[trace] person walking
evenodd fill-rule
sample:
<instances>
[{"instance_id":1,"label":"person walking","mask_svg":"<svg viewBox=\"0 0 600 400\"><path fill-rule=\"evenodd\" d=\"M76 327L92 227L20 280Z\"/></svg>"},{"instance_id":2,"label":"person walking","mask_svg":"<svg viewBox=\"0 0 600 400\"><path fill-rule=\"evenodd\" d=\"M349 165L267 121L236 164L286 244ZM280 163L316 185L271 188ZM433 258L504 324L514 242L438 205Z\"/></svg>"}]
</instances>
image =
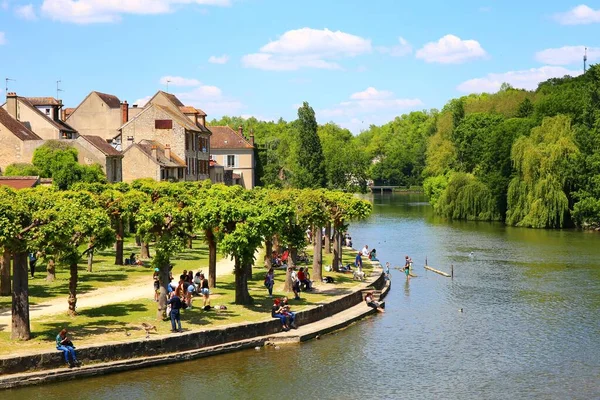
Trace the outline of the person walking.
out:
<instances>
[{"instance_id":1,"label":"person walking","mask_svg":"<svg viewBox=\"0 0 600 400\"><path fill-rule=\"evenodd\" d=\"M264 283L268 290L269 296L270 297L272 297L273 288L274 284L274 271L272 267L268 270L268 271L265 277Z\"/></svg>"},{"instance_id":2,"label":"person walking","mask_svg":"<svg viewBox=\"0 0 600 400\"><path fill-rule=\"evenodd\" d=\"M38 254L32 252L30 253L29 254L29 259L30 273L32 278L34 278L35 269L36 265L37 259Z\"/></svg>"},{"instance_id":3,"label":"person walking","mask_svg":"<svg viewBox=\"0 0 600 400\"><path fill-rule=\"evenodd\" d=\"M81 366L80 362L76 359L75 348L73 344L67 335L68 331L66 328L62 329L56 337L56 346L57 350L62 351L64 355L65 361L70 369L76 366Z\"/></svg>"},{"instance_id":4,"label":"person walking","mask_svg":"<svg viewBox=\"0 0 600 400\"><path fill-rule=\"evenodd\" d=\"M181 299L177 296L176 292L172 292L171 296L167 304L171 306L170 316L171 320L172 328L171 332L182 332L182 329L180 315L180 310L182 307L182 303ZM176 325L177 322L177 327Z\"/></svg>"}]
</instances>

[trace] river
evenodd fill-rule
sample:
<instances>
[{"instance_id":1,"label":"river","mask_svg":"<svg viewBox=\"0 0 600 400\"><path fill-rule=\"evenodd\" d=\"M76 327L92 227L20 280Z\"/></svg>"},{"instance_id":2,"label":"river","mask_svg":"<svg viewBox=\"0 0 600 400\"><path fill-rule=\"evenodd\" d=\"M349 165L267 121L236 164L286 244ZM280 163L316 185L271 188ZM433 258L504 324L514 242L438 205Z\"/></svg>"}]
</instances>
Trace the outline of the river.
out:
<instances>
[{"instance_id":1,"label":"river","mask_svg":"<svg viewBox=\"0 0 600 400\"><path fill-rule=\"evenodd\" d=\"M400 272L393 270L392 289L386 300L386 313L376 315L341 331L304 344L245 351L173 365L156 367L95 378L2 392L2 399L152 399L173 398L298 399L404 399L599 399L600 393L600 234L570 230L537 230L508 227L495 223L445 221L434 216L430 207L420 195L373 195L374 213L367 221L351 225L354 247L375 247L381 260L402 265L405 253L413 257L416 276L408 282ZM448 272L454 264L454 280L424 270L425 256L431 266Z\"/></svg>"}]
</instances>

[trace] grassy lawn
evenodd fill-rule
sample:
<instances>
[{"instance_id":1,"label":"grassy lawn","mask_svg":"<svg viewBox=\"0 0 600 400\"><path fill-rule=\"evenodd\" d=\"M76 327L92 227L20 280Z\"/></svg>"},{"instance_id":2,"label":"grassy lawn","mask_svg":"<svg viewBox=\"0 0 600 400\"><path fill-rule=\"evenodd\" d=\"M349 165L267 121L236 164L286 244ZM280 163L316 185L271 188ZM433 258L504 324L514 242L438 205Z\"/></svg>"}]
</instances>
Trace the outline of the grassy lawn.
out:
<instances>
[{"instance_id":1,"label":"grassy lawn","mask_svg":"<svg viewBox=\"0 0 600 400\"><path fill-rule=\"evenodd\" d=\"M97 289L109 286L126 286L142 279L150 279L153 273L149 260L144 261L144 266L114 265L115 253L113 248L98 252L94 255L93 272L87 272L87 259L79 264L77 293L82 294ZM56 265L56 280L52 282L46 282L46 266L39 263L36 267L35 279L29 278L29 297L30 305L34 305L58 298L64 298L66 307L68 294L69 270L67 266ZM200 268L207 270L208 262L208 247L201 241L194 241L192 249L187 249L172 260L174 267L174 273L179 274L185 269L192 269L196 270ZM140 254L140 248L136 246L133 238L127 238L124 244L124 258L129 257L133 253ZM11 309L11 296L0 296L0 312ZM151 246L151 256L153 251Z\"/></svg>"},{"instance_id":2,"label":"grassy lawn","mask_svg":"<svg viewBox=\"0 0 600 400\"><path fill-rule=\"evenodd\" d=\"M135 299L128 303L113 304L91 309L82 309L75 318L60 314L34 320L31 324L33 339L18 345L18 353L27 353L53 349L55 336L64 327L68 327L77 346L120 341L141 339L146 335L140 324L146 322L157 326L158 334L168 334L171 328L170 321L156 321L156 303L151 298L151 288L147 299ZM194 301L194 308L182 311L182 325L185 331L243 322L252 322L269 319L272 302L263 283L265 273L262 258L258 256L252 279L249 283L249 290L255 302L250 306L234 305L235 288L233 275L219 277L217 287L211 294L211 305L227 305L227 310L213 310L206 312L201 310L202 298L198 296ZM94 265L95 272L91 274L82 271L81 281L87 275L105 274L117 277L112 280L88 277L89 285L106 285L118 283L118 290L127 290L127 284L135 284L135 279L152 273L150 267L116 267L111 265L111 250L97 259L99 263ZM333 299L348 292L359 283L353 280L351 274L324 272L324 276L332 276L335 280L335 284L320 284L318 292L301 293L302 300L294 300L292 295L290 301L294 311L298 311ZM173 260L176 273L180 273L183 269L196 269L207 266L206 248L195 242L193 250L187 250ZM15 354L15 347L8 332L0 332L0 355ZM287 294L283 292L285 276L285 270L276 270L276 281L273 295L279 297ZM343 264L354 262L355 251L343 250ZM67 289L57 285L57 296L65 296L65 312ZM68 275L66 271L61 273L63 286L67 285ZM331 264L331 255L324 255L324 265ZM365 270L368 274L371 270L371 264L365 261ZM39 299L47 301L48 297L35 297Z\"/></svg>"}]
</instances>

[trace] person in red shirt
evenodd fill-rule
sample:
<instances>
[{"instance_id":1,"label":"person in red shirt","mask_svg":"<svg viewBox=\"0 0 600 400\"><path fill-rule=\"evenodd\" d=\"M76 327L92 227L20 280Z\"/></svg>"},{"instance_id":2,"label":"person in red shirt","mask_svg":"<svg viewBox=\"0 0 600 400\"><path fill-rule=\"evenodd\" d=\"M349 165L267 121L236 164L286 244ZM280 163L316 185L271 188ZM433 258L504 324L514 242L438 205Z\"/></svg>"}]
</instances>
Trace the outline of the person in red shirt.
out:
<instances>
[{"instance_id":1,"label":"person in red shirt","mask_svg":"<svg viewBox=\"0 0 600 400\"><path fill-rule=\"evenodd\" d=\"M308 279L307 278L303 267L301 267L298 272L298 279L301 285L304 285L304 291L308 291L312 289L312 282Z\"/></svg>"}]
</instances>

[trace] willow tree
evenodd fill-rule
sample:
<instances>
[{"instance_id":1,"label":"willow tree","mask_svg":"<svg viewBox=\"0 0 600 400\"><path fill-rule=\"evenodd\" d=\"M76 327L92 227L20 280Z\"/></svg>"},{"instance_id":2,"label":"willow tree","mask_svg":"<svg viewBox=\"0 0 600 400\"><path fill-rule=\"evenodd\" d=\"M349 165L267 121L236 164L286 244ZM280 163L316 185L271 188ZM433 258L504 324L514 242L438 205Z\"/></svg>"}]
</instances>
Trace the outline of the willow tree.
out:
<instances>
[{"instance_id":1,"label":"willow tree","mask_svg":"<svg viewBox=\"0 0 600 400\"><path fill-rule=\"evenodd\" d=\"M572 178L572 164L579 151L575 143L570 117L562 115L544 119L541 126L532 129L530 136L519 138L512 147L511 158L517 174L511 181L508 191L508 208L506 218L508 224L519 226L539 228L557 228L562 227L569 212L569 200L567 194L569 180Z\"/></svg>"},{"instance_id":2,"label":"willow tree","mask_svg":"<svg viewBox=\"0 0 600 400\"><path fill-rule=\"evenodd\" d=\"M473 175L469 173L461 173L457 172L451 174L447 185L436 200L434 206L435 211L446 218L455 219L479 220L488 221L501 219L501 215L497 207L495 199L490 190L487 186Z\"/></svg>"}]
</instances>

